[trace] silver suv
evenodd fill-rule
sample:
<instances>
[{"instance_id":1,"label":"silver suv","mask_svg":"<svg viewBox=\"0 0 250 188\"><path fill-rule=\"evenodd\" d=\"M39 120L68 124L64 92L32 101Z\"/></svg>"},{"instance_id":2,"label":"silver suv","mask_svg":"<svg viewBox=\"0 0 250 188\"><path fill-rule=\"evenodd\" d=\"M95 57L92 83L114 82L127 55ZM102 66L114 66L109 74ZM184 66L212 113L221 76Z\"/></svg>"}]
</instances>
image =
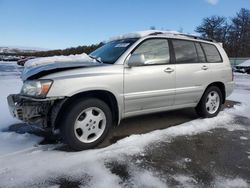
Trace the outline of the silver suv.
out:
<instances>
[{"instance_id":1,"label":"silver suv","mask_svg":"<svg viewBox=\"0 0 250 188\"><path fill-rule=\"evenodd\" d=\"M8 95L8 101L11 114L15 117L30 124L39 124L59 131L65 143L76 150L92 148L104 140L111 127L119 125L121 120L128 117L183 108L194 107L200 116L206 118L214 117L219 113L221 106L225 101L226 97L232 93L234 86L232 71L228 58L221 44L197 37L179 33L160 31L147 31L145 32L132 33L114 38L87 56L93 61L69 62L62 63L58 62L35 66L24 71L22 76L24 83L20 94Z\"/></svg>"}]
</instances>

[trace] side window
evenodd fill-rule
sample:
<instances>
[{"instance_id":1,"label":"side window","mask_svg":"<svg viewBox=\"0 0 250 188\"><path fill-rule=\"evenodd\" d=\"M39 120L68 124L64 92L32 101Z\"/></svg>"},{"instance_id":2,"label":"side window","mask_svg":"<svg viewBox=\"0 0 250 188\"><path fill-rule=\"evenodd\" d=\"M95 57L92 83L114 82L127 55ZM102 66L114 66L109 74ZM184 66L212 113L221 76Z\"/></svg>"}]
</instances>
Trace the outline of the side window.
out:
<instances>
[{"instance_id":1,"label":"side window","mask_svg":"<svg viewBox=\"0 0 250 188\"><path fill-rule=\"evenodd\" d=\"M206 62L206 58L202 48L201 47L200 43L195 42L195 44L198 56L199 60L199 62L203 63Z\"/></svg>"},{"instance_id":2,"label":"side window","mask_svg":"<svg viewBox=\"0 0 250 188\"><path fill-rule=\"evenodd\" d=\"M198 62L198 58L194 42L190 41L180 40L172 40L173 44L174 51L175 53L176 63L196 63Z\"/></svg>"},{"instance_id":3,"label":"side window","mask_svg":"<svg viewBox=\"0 0 250 188\"><path fill-rule=\"evenodd\" d=\"M214 45L210 44L202 43L202 46L206 55L207 61L211 63L222 62L222 60L218 50Z\"/></svg>"},{"instance_id":4,"label":"side window","mask_svg":"<svg viewBox=\"0 0 250 188\"><path fill-rule=\"evenodd\" d=\"M149 39L142 43L133 53L134 54L140 55L144 55L145 61L144 65L151 64L165 64L170 62L169 48L167 39Z\"/></svg>"}]
</instances>

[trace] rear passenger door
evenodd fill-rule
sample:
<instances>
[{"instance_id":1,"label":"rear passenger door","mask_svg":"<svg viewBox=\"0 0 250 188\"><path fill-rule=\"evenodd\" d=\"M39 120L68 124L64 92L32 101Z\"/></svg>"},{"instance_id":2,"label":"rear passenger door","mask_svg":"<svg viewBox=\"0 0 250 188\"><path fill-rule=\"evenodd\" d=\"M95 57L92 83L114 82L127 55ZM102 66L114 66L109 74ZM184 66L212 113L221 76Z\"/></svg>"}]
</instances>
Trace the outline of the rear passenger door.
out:
<instances>
[{"instance_id":1,"label":"rear passenger door","mask_svg":"<svg viewBox=\"0 0 250 188\"><path fill-rule=\"evenodd\" d=\"M210 76L211 78L210 71L210 65L206 62L206 58L203 50L200 43L192 41L186 40L176 39L172 39L172 45L174 53L175 58L176 70L176 86L175 105L191 105L189 104L195 105L199 100L205 88L208 84Z\"/></svg>"}]
</instances>

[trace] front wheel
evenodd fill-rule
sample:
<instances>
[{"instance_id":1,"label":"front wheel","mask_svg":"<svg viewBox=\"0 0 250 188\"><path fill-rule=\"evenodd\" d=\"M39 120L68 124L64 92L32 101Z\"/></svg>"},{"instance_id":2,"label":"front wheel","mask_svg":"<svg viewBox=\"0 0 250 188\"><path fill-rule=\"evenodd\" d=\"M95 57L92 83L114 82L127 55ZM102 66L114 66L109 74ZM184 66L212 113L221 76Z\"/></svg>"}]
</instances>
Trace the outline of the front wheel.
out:
<instances>
[{"instance_id":1,"label":"front wheel","mask_svg":"<svg viewBox=\"0 0 250 188\"><path fill-rule=\"evenodd\" d=\"M72 103L67 109L69 109L69 112L65 113L66 115L63 119L60 131L63 139L67 145L69 145L72 149L76 150L80 150L89 149L94 147L103 141L112 125L112 114L108 105L104 102L98 99L93 98L89 99L80 99Z\"/></svg>"},{"instance_id":2,"label":"front wheel","mask_svg":"<svg viewBox=\"0 0 250 188\"><path fill-rule=\"evenodd\" d=\"M216 117L219 112L221 108L222 102L222 94L219 88L215 86L212 86L208 88L203 95L199 103L196 108L196 111L199 116L207 118Z\"/></svg>"}]
</instances>

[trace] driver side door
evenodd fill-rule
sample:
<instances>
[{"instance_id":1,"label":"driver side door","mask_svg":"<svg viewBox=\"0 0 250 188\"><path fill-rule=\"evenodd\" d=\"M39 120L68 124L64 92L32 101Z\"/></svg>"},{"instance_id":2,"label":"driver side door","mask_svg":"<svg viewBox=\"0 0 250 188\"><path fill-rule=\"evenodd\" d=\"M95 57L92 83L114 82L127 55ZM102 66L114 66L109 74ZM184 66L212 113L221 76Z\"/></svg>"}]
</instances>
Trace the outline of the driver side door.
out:
<instances>
[{"instance_id":1,"label":"driver side door","mask_svg":"<svg viewBox=\"0 0 250 188\"><path fill-rule=\"evenodd\" d=\"M138 114L146 112L160 111L163 108L168 108L174 104L175 86L175 65L170 63L170 57L169 44L167 39L163 38L154 38L152 39L147 39L138 45L134 51L132 52L130 57L138 55L143 56L144 61L145 62L139 65L135 63L133 67L133 63L124 69L124 93L125 113L125 117L134 113Z\"/></svg>"}]
</instances>

